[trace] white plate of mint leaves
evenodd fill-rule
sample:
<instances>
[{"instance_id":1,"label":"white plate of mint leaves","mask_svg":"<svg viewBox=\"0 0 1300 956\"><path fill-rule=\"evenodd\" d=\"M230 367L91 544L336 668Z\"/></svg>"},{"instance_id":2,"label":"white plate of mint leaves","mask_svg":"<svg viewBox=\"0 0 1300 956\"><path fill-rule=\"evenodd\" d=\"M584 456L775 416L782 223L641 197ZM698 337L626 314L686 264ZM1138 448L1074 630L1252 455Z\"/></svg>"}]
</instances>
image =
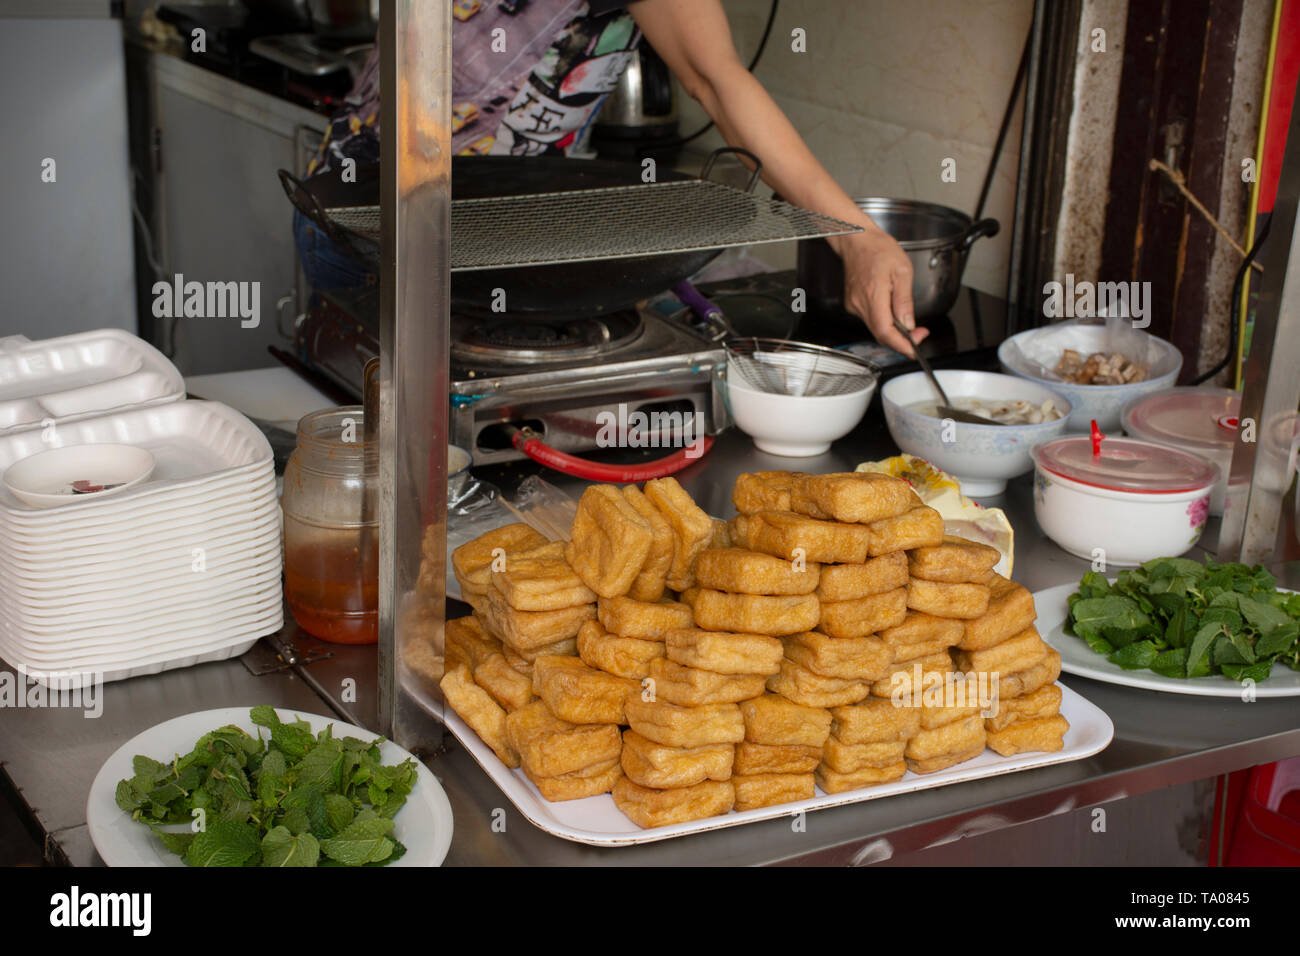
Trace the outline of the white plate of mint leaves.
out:
<instances>
[{"instance_id":1,"label":"white plate of mint leaves","mask_svg":"<svg viewBox=\"0 0 1300 956\"><path fill-rule=\"evenodd\" d=\"M1040 616L1037 625L1043 639L1061 653L1063 672L1116 684L1182 694L1238 698L1247 692L1257 698L1300 696L1300 594L1276 587L1276 579L1260 566L1162 557L1109 577L1091 571L1077 584L1067 584L1037 592L1033 597Z\"/></svg>"},{"instance_id":2,"label":"white plate of mint leaves","mask_svg":"<svg viewBox=\"0 0 1300 956\"><path fill-rule=\"evenodd\" d=\"M454 827L450 803L435 776L406 750L364 729L333 718L260 706L206 710L167 720L132 738L107 760L92 784L87 807L89 834L102 859L110 866L439 866L448 852Z\"/></svg>"}]
</instances>

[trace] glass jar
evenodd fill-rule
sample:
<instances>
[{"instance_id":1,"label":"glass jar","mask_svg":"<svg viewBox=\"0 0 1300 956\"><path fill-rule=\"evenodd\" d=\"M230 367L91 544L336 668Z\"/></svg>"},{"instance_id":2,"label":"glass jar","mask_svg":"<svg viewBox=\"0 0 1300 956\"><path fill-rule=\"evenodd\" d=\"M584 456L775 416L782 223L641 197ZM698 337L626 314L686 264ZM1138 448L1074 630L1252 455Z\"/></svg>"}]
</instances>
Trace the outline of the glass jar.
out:
<instances>
[{"instance_id":1,"label":"glass jar","mask_svg":"<svg viewBox=\"0 0 1300 956\"><path fill-rule=\"evenodd\" d=\"M355 644L376 643L378 635L378 440L366 441L363 406L345 406L311 413L299 420L296 447L286 465L283 487L285 586L287 604L300 627L317 638L336 643Z\"/></svg>"}]
</instances>

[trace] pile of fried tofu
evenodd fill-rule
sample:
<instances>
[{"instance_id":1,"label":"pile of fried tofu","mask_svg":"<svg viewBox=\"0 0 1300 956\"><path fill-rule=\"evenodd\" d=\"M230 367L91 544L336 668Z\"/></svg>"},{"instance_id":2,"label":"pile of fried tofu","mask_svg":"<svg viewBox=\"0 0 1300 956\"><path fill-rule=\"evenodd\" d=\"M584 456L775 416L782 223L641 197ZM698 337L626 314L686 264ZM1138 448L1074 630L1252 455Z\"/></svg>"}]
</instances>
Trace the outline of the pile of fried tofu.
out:
<instances>
[{"instance_id":1,"label":"pile of fried tofu","mask_svg":"<svg viewBox=\"0 0 1300 956\"><path fill-rule=\"evenodd\" d=\"M672 477L624 487L597 484L583 492L568 542L549 542L523 524L504 526L456 549L451 562L473 616L446 622L443 691L446 701L508 767L520 767L547 800L568 800L608 793L627 818L646 828L812 798L896 781L909 771L928 774L977 757L989 746L1000 754L1060 749L1068 725L1060 713L1059 658L1033 630L1033 600L1024 588L992 572L1000 553L988 546L945 536L942 519L902 479L871 473L816 475L765 471L738 477L732 493L738 516L725 523L706 514Z\"/></svg>"}]
</instances>

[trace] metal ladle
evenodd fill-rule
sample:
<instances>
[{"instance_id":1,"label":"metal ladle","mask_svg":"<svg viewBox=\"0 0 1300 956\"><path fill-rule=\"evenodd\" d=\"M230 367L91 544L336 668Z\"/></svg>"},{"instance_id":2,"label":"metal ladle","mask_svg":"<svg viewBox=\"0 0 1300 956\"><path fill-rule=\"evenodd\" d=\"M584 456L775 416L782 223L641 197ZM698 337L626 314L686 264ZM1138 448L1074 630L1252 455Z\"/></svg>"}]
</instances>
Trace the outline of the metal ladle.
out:
<instances>
[{"instance_id":1,"label":"metal ladle","mask_svg":"<svg viewBox=\"0 0 1300 956\"><path fill-rule=\"evenodd\" d=\"M1001 425L1001 423L985 417L959 410L955 408L935 375L929 363L921 354L915 343L911 343L909 330L895 317L894 324L899 333L912 345L913 355L943 401L937 408L939 416L967 423L985 425Z\"/></svg>"}]
</instances>

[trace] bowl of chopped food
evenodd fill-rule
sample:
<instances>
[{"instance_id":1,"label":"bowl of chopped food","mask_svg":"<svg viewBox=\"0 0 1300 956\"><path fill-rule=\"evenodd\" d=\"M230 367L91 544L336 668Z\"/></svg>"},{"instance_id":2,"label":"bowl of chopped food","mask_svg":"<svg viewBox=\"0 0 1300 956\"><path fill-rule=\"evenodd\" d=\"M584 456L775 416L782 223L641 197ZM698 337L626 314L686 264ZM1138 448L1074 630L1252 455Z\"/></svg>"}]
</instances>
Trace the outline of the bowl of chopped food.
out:
<instances>
[{"instance_id":1,"label":"bowl of chopped food","mask_svg":"<svg viewBox=\"0 0 1300 956\"><path fill-rule=\"evenodd\" d=\"M938 414L940 400L924 373L911 373L892 379L880 389L889 432L903 452L922 458L960 480L963 493L974 498L1002 494L1009 479L1032 470L1031 448L1061 436L1065 431L1072 404L1050 388L1009 375L969 370L939 370L934 373L956 409L990 418L1000 424L988 425L959 422Z\"/></svg>"},{"instance_id":2,"label":"bowl of chopped food","mask_svg":"<svg viewBox=\"0 0 1300 956\"><path fill-rule=\"evenodd\" d=\"M1119 430L1123 409L1137 397L1173 386L1183 365L1182 353L1169 342L1132 327L1127 321L1107 324L1086 320L1072 320L1022 332L1005 340L998 349L998 359L1006 372L1048 387L1069 401L1072 407L1066 430L1073 432L1087 431L1094 419L1102 430Z\"/></svg>"}]
</instances>

